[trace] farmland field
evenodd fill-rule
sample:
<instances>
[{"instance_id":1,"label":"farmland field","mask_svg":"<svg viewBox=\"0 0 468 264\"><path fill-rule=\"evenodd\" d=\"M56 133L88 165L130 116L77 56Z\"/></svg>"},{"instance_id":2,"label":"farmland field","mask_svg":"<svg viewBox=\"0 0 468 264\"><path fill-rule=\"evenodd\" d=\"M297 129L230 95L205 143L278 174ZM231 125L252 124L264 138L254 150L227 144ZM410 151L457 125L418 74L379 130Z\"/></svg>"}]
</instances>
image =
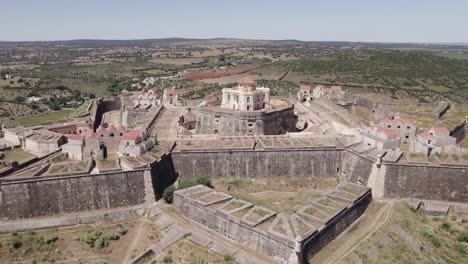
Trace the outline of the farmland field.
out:
<instances>
[{"instance_id":1,"label":"farmland field","mask_svg":"<svg viewBox=\"0 0 468 264\"><path fill-rule=\"evenodd\" d=\"M16 119L17 123L23 126L30 126L48 123L51 122L66 119L73 110L67 110L64 110L53 112L43 114L39 114L25 117L18 118Z\"/></svg>"}]
</instances>

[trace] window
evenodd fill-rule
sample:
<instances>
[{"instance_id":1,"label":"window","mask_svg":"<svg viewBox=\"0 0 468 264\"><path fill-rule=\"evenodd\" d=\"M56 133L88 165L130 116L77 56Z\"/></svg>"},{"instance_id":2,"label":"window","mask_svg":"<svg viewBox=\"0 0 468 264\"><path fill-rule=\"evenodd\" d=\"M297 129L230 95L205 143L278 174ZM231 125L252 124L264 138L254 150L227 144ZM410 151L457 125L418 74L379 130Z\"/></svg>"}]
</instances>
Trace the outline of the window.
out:
<instances>
[{"instance_id":1,"label":"window","mask_svg":"<svg viewBox=\"0 0 468 264\"><path fill-rule=\"evenodd\" d=\"M247 102L250 102L250 97L247 97Z\"/></svg>"},{"instance_id":2,"label":"window","mask_svg":"<svg viewBox=\"0 0 468 264\"><path fill-rule=\"evenodd\" d=\"M122 134L124 133L120 132L120 136L124 135Z\"/></svg>"},{"instance_id":3,"label":"window","mask_svg":"<svg viewBox=\"0 0 468 264\"><path fill-rule=\"evenodd\" d=\"M247 106L247 110L250 110L250 106Z\"/></svg>"},{"instance_id":4,"label":"window","mask_svg":"<svg viewBox=\"0 0 468 264\"><path fill-rule=\"evenodd\" d=\"M114 137L114 133L110 133L110 137Z\"/></svg>"},{"instance_id":5,"label":"window","mask_svg":"<svg viewBox=\"0 0 468 264\"><path fill-rule=\"evenodd\" d=\"M404 137L407 139L410 137L408 135Z\"/></svg>"},{"instance_id":6,"label":"window","mask_svg":"<svg viewBox=\"0 0 468 264\"><path fill-rule=\"evenodd\" d=\"M407 126L407 129L410 129L410 126Z\"/></svg>"},{"instance_id":7,"label":"window","mask_svg":"<svg viewBox=\"0 0 468 264\"><path fill-rule=\"evenodd\" d=\"M227 99L229 102L230 98L230 94L228 94Z\"/></svg>"},{"instance_id":8,"label":"window","mask_svg":"<svg viewBox=\"0 0 468 264\"><path fill-rule=\"evenodd\" d=\"M391 128L391 125L388 125L388 128Z\"/></svg>"},{"instance_id":9,"label":"window","mask_svg":"<svg viewBox=\"0 0 468 264\"><path fill-rule=\"evenodd\" d=\"M402 126L397 126L397 128L400 128Z\"/></svg>"}]
</instances>

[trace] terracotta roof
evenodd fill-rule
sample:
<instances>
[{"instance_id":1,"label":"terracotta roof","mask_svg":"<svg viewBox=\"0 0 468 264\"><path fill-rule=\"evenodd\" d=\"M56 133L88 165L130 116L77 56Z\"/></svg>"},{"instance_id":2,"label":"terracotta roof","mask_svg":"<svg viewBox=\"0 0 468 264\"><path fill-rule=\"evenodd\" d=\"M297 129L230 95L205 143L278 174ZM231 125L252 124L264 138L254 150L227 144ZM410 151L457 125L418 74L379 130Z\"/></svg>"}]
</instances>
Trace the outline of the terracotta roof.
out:
<instances>
[{"instance_id":1,"label":"terracotta roof","mask_svg":"<svg viewBox=\"0 0 468 264\"><path fill-rule=\"evenodd\" d=\"M300 89L303 91L310 91L311 89L311 87L309 86L300 86Z\"/></svg>"},{"instance_id":2,"label":"terracotta roof","mask_svg":"<svg viewBox=\"0 0 468 264\"><path fill-rule=\"evenodd\" d=\"M86 137L85 136L81 135L70 134L72 135L67 135L67 138L73 140L82 140Z\"/></svg>"},{"instance_id":3,"label":"terracotta roof","mask_svg":"<svg viewBox=\"0 0 468 264\"><path fill-rule=\"evenodd\" d=\"M449 133L448 129L445 127L433 127L432 130L437 133Z\"/></svg>"},{"instance_id":4,"label":"terracotta roof","mask_svg":"<svg viewBox=\"0 0 468 264\"><path fill-rule=\"evenodd\" d=\"M174 89L170 88L165 88L163 92L165 93L163 94L174 94Z\"/></svg>"},{"instance_id":5,"label":"terracotta roof","mask_svg":"<svg viewBox=\"0 0 468 264\"><path fill-rule=\"evenodd\" d=\"M429 132L428 131L424 131L418 135L421 135L419 136L426 138L430 136Z\"/></svg>"},{"instance_id":6,"label":"terracotta roof","mask_svg":"<svg viewBox=\"0 0 468 264\"><path fill-rule=\"evenodd\" d=\"M114 125L110 125L112 126L107 127L106 131L116 131L117 129Z\"/></svg>"},{"instance_id":7,"label":"terracotta roof","mask_svg":"<svg viewBox=\"0 0 468 264\"><path fill-rule=\"evenodd\" d=\"M250 76L246 76L242 78L237 82L240 84L255 84L255 81L253 79L252 80Z\"/></svg>"},{"instance_id":8,"label":"terracotta roof","mask_svg":"<svg viewBox=\"0 0 468 264\"><path fill-rule=\"evenodd\" d=\"M334 91L337 91L342 89L342 87L340 86L332 86L330 89Z\"/></svg>"},{"instance_id":9,"label":"terracotta roof","mask_svg":"<svg viewBox=\"0 0 468 264\"><path fill-rule=\"evenodd\" d=\"M92 132L89 136L89 137L94 138L98 138L98 136L96 132Z\"/></svg>"},{"instance_id":10,"label":"terracotta roof","mask_svg":"<svg viewBox=\"0 0 468 264\"><path fill-rule=\"evenodd\" d=\"M139 136L140 138L140 134L136 131L132 131L126 134L121 137L122 140L136 140Z\"/></svg>"}]
</instances>

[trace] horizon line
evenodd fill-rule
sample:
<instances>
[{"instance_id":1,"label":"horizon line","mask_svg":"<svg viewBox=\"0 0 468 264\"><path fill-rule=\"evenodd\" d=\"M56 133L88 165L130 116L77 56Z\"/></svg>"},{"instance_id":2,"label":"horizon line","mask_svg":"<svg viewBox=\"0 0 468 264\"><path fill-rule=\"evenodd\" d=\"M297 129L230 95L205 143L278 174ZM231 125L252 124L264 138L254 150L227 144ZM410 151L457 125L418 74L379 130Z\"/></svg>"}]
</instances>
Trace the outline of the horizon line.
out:
<instances>
[{"instance_id":1,"label":"horizon line","mask_svg":"<svg viewBox=\"0 0 468 264\"><path fill-rule=\"evenodd\" d=\"M61 42L84 41L139 41L162 40L168 40L172 39L177 40L177 39L182 40L233 40L256 41L286 41L309 42L330 42L353 43L360 43L383 44L410 44L423 45L427 44L436 45L468 45L468 42L459 41L449 42L418 42L396 41L364 41L342 40L313 40L291 39L258 39L246 38L224 37L202 38L176 37L165 37L161 38L146 38L124 39L92 38L61 39L51 40L0 40L0 43L22 43L30 42L28 43L37 42Z\"/></svg>"}]
</instances>

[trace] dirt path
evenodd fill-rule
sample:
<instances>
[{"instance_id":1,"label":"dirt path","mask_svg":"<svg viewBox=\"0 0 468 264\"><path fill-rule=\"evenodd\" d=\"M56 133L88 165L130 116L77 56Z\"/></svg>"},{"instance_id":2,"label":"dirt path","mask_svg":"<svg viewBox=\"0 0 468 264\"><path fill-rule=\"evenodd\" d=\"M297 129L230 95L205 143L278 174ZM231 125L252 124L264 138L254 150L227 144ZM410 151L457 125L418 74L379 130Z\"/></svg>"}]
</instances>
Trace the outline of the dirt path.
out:
<instances>
[{"instance_id":1,"label":"dirt path","mask_svg":"<svg viewBox=\"0 0 468 264\"><path fill-rule=\"evenodd\" d=\"M374 219L371 225L364 227L367 234L363 239L359 236L353 236L344 243L336 253L337 254L333 256L325 263L341 263L344 258L349 254L355 250L359 245L365 241L381 228L385 224L386 224L391 215L392 209L394 204L393 200L381 208ZM348 249L346 248L350 248L344 253L341 251Z\"/></svg>"},{"instance_id":2,"label":"dirt path","mask_svg":"<svg viewBox=\"0 0 468 264\"><path fill-rule=\"evenodd\" d=\"M122 263L128 263L133 259L131 257L132 251L136 246L136 245L140 238L143 229L144 221L140 221L137 228L138 232L134 237L131 243L128 248L124 258L123 257Z\"/></svg>"}]
</instances>

